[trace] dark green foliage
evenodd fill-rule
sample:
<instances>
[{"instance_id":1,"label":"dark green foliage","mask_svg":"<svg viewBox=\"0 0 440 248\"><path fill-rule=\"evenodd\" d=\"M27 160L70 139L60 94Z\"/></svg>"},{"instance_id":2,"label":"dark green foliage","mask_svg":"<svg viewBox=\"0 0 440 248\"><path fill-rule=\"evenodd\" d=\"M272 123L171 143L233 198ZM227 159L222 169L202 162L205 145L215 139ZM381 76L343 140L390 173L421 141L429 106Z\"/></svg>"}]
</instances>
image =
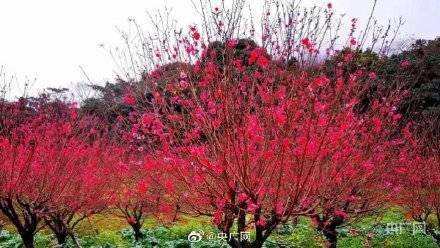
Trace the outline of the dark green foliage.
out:
<instances>
[{"instance_id":1,"label":"dark green foliage","mask_svg":"<svg viewBox=\"0 0 440 248\"><path fill-rule=\"evenodd\" d=\"M409 120L416 121L422 120L428 116L433 116L440 117L440 38L431 41L421 40L416 41L412 46L410 50L401 53L390 58L386 69L389 71L384 71L384 75L390 77L387 75L397 74L397 78L404 79L405 84L403 88L408 90L409 94L400 108L404 117ZM409 68L402 68L401 62L406 60L410 62Z\"/></svg>"},{"instance_id":2,"label":"dark green foliage","mask_svg":"<svg viewBox=\"0 0 440 248\"><path fill-rule=\"evenodd\" d=\"M371 51L355 51L348 49L343 50L335 56L325 62L323 67L318 70L312 69L312 73L319 73L328 76L332 82L336 80L337 76L335 72L338 68L342 77L346 80L351 76L357 73L362 72L361 80L363 83L358 92L358 98L360 102L357 106L359 114L366 114L371 103L376 100L380 102L383 97L388 95L395 91L403 95L400 103L396 106L397 110L402 116L400 120L400 128L404 128L411 121L415 130L421 130L425 131L428 129L432 132L424 135L431 137L426 143L433 143L430 141L440 138L440 38L428 41L426 40L418 40L406 51L387 57L381 57L377 54ZM339 62L346 60L348 54L351 54L351 61L347 63L343 63L343 68ZM368 74L372 72L375 72L376 78L370 78ZM437 126L427 126L428 123L437 123Z\"/></svg>"},{"instance_id":3,"label":"dark green foliage","mask_svg":"<svg viewBox=\"0 0 440 248\"><path fill-rule=\"evenodd\" d=\"M371 71L375 71L383 65L383 62L377 53L369 50L365 51L359 50L353 50L346 48L338 53L334 56L330 57L330 59L326 60L323 66L323 68L319 68L319 72L325 74L330 78L334 79L335 77L336 68L340 68L343 70L343 76L348 77L352 72L353 74L356 70ZM346 61L348 54L351 54L351 61ZM341 68L339 62L345 62Z\"/></svg>"},{"instance_id":4,"label":"dark green foliage","mask_svg":"<svg viewBox=\"0 0 440 248\"><path fill-rule=\"evenodd\" d=\"M248 65L247 61L250 53L253 49L257 48L257 44L253 40L249 39L238 39L233 49L229 48L229 45L219 41L211 42L208 46L207 50L201 60L202 66L208 62L212 62L220 67L231 63L227 63L227 59L234 59L242 61L243 65Z\"/></svg>"},{"instance_id":5,"label":"dark green foliage","mask_svg":"<svg viewBox=\"0 0 440 248\"><path fill-rule=\"evenodd\" d=\"M113 84L108 82L104 85L106 86L92 85L89 86L98 93L96 97L87 98L82 102L80 110L83 114L93 115L100 118L105 121L112 124L116 122L119 115L127 117L130 112L132 108L123 102L123 96L129 88L129 84L123 81L119 81Z\"/></svg>"}]
</instances>

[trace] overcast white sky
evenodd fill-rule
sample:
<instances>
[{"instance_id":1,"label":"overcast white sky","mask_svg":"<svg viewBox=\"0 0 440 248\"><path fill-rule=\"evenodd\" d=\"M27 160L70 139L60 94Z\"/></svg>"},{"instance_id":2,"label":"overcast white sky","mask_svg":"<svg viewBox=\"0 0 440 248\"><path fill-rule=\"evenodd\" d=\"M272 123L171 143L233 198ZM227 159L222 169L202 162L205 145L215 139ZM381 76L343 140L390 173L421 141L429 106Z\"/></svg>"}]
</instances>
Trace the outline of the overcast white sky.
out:
<instances>
[{"instance_id":1,"label":"overcast white sky","mask_svg":"<svg viewBox=\"0 0 440 248\"><path fill-rule=\"evenodd\" d=\"M74 83L87 81L79 68L80 64L94 82L101 82L112 79L114 65L108 53L98 45L114 46L120 44L119 35L115 27L126 28L128 17L135 17L139 22L146 21L146 11L152 11L165 5L172 7L174 17L181 23L186 25L194 22L195 17L190 0L43 0L0 0L0 65L5 65L7 73L16 75L22 79L26 76L30 78L38 78L32 88L34 92L46 87L69 87ZM430 39L440 35L440 0L379 0L375 17L384 24L388 19L396 19L401 16L405 18L406 23L401 32L401 38L409 37ZM356 17L360 19L360 26L365 22L373 0L332 0L333 6L340 13L345 13L350 17ZM321 0L302 0L306 4L316 3L324 5L327 1ZM259 5L260 0L249 0L250 3ZM18 88L13 92L19 92Z\"/></svg>"}]
</instances>

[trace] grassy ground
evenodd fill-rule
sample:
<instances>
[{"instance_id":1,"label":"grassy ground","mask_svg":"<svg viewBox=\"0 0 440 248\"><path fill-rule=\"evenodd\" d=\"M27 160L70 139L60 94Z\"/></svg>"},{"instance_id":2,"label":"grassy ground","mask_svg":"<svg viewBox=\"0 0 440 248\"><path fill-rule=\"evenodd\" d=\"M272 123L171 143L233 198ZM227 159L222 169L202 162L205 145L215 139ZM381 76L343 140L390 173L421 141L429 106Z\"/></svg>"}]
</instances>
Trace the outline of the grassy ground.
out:
<instances>
[{"instance_id":1,"label":"grassy ground","mask_svg":"<svg viewBox=\"0 0 440 248\"><path fill-rule=\"evenodd\" d=\"M349 226L340 229L339 247L346 248L364 248L368 242L370 247L409 248L433 248L438 247L431 237L421 234L413 235L408 229L399 235L387 235L384 230L386 223L400 223L405 221L402 212L396 208L391 208L379 216L364 218ZM137 247L188 247L213 248L228 247L223 241L216 239L208 240L208 235L212 233L217 234L217 230L212 226L208 218L182 216L176 223L170 224L166 222L152 219L146 219L144 227L145 239ZM106 248L127 248L137 246L132 238L132 234L125 221L108 214L101 214L92 217L79 225L76 231L83 247ZM325 247L325 242L321 234L316 232L311 226L309 220L304 218L296 225L285 225L277 230L266 243L266 248L285 247L298 247L311 248ZM20 240L10 225L0 234L0 248L14 248L20 246ZM52 236L46 229L37 235L36 246L44 248L53 246L54 241ZM201 242L191 245L187 240L187 235L192 231L203 231L205 235ZM73 247L71 243L67 247Z\"/></svg>"}]
</instances>

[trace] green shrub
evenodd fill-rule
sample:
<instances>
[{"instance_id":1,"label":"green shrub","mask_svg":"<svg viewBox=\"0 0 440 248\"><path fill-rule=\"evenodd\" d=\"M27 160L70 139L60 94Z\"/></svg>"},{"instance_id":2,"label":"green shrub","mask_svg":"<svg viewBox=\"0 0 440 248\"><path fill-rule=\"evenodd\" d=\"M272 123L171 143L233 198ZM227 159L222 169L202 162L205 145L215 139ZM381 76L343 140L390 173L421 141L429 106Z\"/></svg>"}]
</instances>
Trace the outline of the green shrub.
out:
<instances>
[{"instance_id":1,"label":"green shrub","mask_svg":"<svg viewBox=\"0 0 440 248\"><path fill-rule=\"evenodd\" d=\"M21 239L20 236L14 233L12 233L6 230L2 230L0 233L0 247L5 248L17 248L19 247L21 243Z\"/></svg>"},{"instance_id":2,"label":"green shrub","mask_svg":"<svg viewBox=\"0 0 440 248\"><path fill-rule=\"evenodd\" d=\"M437 248L439 247L436 243L430 236L422 235L414 235L406 233L400 235L384 236L379 236L373 240L373 247L382 248Z\"/></svg>"},{"instance_id":3,"label":"green shrub","mask_svg":"<svg viewBox=\"0 0 440 248\"><path fill-rule=\"evenodd\" d=\"M301 219L299 223L295 225L289 224L284 225L277 229L275 233L269 237L269 238L265 243L265 248L288 247L306 247L315 248L322 247L321 244L325 242L320 235L311 227L308 220L304 218L305 219Z\"/></svg>"}]
</instances>

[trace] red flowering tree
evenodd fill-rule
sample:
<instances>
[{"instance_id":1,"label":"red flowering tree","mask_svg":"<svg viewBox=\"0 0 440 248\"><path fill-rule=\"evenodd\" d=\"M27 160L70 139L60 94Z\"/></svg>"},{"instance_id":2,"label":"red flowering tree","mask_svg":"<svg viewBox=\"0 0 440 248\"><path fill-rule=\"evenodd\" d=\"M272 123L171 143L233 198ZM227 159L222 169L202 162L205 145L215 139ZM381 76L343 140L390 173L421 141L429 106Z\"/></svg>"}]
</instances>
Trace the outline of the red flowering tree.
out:
<instances>
[{"instance_id":1,"label":"red flowering tree","mask_svg":"<svg viewBox=\"0 0 440 248\"><path fill-rule=\"evenodd\" d=\"M344 135L344 140L340 140L332 144L343 148L340 153L334 154L330 163L325 171L325 175L322 179L318 195L319 203L311 217L316 229L324 234L328 242L328 247L337 247L338 235L338 229L352 220L355 220L368 214L378 214L388 201L391 192L398 189L390 186L392 181L390 176L393 171L394 162L393 158L396 152L395 141L389 141L381 137L382 133L376 133L387 131L374 125L367 120L363 125L355 125L356 131L351 130L344 131L352 134ZM379 128L375 131L370 131L370 128Z\"/></svg>"},{"instance_id":2,"label":"red flowering tree","mask_svg":"<svg viewBox=\"0 0 440 248\"><path fill-rule=\"evenodd\" d=\"M134 156L132 151L129 156L127 152L121 154L122 160L113 166L113 172L110 174L112 178L112 185L115 195L113 204L115 208L113 214L126 220L133 230L135 240L140 241L144 236L142 232L142 227L146 217L159 217L160 213L169 213L173 210L170 204L167 200L168 196L173 193L174 189L172 183L166 180L160 169L161 165L153 159L155 158Z\"/></svg>"},{"instance_id":3,"label":"red flowering tree","mask_svg":"<svg viewBox=\"0 0 440 248\"><path fill-rule=\"evenodd\" d=\"M69 176L63 182L64 186L60 195L55 199L51 199L48 205L48 211L44 218L45 222L55 235L59 244L62 245L66 242L67 237L71 237L74 242L78 245L75 234L75 229L77 225L87 218L108 208L111 203L115 193L111 188L111 184L108 176L113 170L114 166L120 159L115 151L116 149L106 142L104 142L105 138L99 137L93 128L89 128L92 132L88 139L93 141L81 144L82 146L77 148L82 149L81 153L74 158L76 162L72 167L65 167L65 169L70 171Z\"/></svg>"},{"instance_id":4,"label":"red flowering tree","mask_svg":"<svg viewBox=\"0 0 440 248\"><path fill-rule=\"evenodd\" d=\"M361 117L356 110L358 102L355 92L362 88L358 74L328 78L316 68L323 50L328 57L334 54L337 37L331 35L337 31L331 4L323 9L313 8L302 13L296 5L289 5L279 1L265 6L258 35L253 22L247 22L241 18L245 1L237 1L232 8L227 8L225 2L211 10L211 1L201 1L202 27L191 26L187 34L170 26L143 37L141 44L133 44L127 39L128 49L148 47L151 54L129 50L132 60L131 68L125 71L129 81L141 75L133 92L127 93L127 101L134 110L129 137L134 137L133 144L155 156L169 174L178 188L189 193L181 195L181 211L211 216L215 225L229 236L228 243L233 247L261 247L275 227L293 217L314 214L327 207L324 198L327 193L343 184L342 179L353 174L338 203L373 191L371 181L383 167L373 167L388 159L385 148L376 147L374 135L380 133L384 112L393 116L392 106L387 106L375 116ZM353 39L357 21L353 18L351 31L345 46L360 50L368 37L364 34L359 42ZM181 65L179 76L157 83L163 76L163 65ZM255 233L255 240L244 240L235 234L252 229ZM159 14L155 27L162 27L160 23L170 23ZM373 153L382 149L381 159L373 160ZM362 201L378 201L376 197L365 196ZM338 205L331 213L345 214ZM385 51L390 43L384 41L380 51ZM342 63L353 60L350 52ZM373 37L373 46L380 40ZM362 177L365 171L371 177ZM368 72L371 78L376 74Z\"/></svg>"},{"instance_id":5,"label":"red flowering tree","mask_svg":"<svg viewBox=\"0 0 440 248\"><path fill-rule=\"evenodd\" d=\"M344 122L344 128L336 129L336 137L344 137L331 140L331 146L338 146L341 150L332 155L321 181L321 186L317 195L319 203L311 216L316 229L322 232L328 241L329 247L336 247L338 239L338 228L364 215L378 213L386 203L393 189L391 176L393 172L395 158L399 152L399 145L403 142L398 131L401 117L396 107L402 97L401 93L388 90L383 90L377 85L375 97L370 95L369 103L363 100L364 95L368 94L370 84L376 80L375 71L368 71L365 67L353 66L354 51L347 49L340 54L336 56L340 61L334 64L334 71L325 70L338 82L343 82L344 88L338 95L338 101L330 107L335 108L341 108L348 103L352 104L341 117ZM330 101L323 96L319 98L323 102ZM336 115L332 119L337 120L340 116ZM320 116L329 114L324 111ZM351 70L346 69L351 65ZM323 128L317 126L316 129Z\"/></svg>"},{"instance_id":6,"label":"red flowering tree","mask_svg":"<svg viewBox=\"0 0 440 248\"><path fill-rule=\"evenodd\" d=\"M65 235L70 233L74 225L72 219L92 210L87 209L93 205L93 209L101 205L94 205L101 200L102 192L96 186L92 173L96 171L98 164L99 150L89 138L89 130L81 130L76 128L79 120L75 107L58 100L50 100L44 96L34 101L23 99L17 102L4 102L2 106L0 145L0 189L0 210L16 228L21 237L25 247L33 247L34 236L43 226L45 219L61 243L65 240ZM93 199L87 197L96 197L101 193L100 197ZM86 193L82 190L94 190Z\"/></svg>"},{"instance_id":7,"label":"red flowering tree","mask_svg":"<svg viewBox=\"0 0 440 248\"><path fill-rule=\"evenodd\" d=\"M434 238L440 244L439 226L440 216L440 148L438 128L438 121L434 112L433 116L430 115L424 116L425 121L417 124L408 123L404 130L406 141L405 145L401 150L395 170L394 181L399 190L399 194L394 195L393 199L405 209L408 217L412 218L413 220L426 223L426 232Z\"/></svg>"},{"instance_id":8,"label":"red flowering tree","mask_svg":"<svg viewBox=\"0 0 440 248\"><path fill-rule=\"evenodd\" d=\"M386 153L378 146L376 137L382 130L381 119L385 113L392 114L390 106L385 106L374 116L362 117L356 114L357 97L353 93L360 89L359 80L354 76L347 80L342 78L332 81L322 75L312 76L302 70L293 74L291 68L273 63L263 48L248 47L248 58L236 58L235 41L229 41L227 47L223 52L223 63L205 58L195 63L190 72L182 67L179 82L169 82L168 88L158 87L154 80L145 80L152 97L134 107L140 117L131 132L133 137L144 137L144 142L136 141L139 147L156 155L157 160L162 161L162 168L173 167L167 171L174 178L174 183L188 192L181 199L183 211L211 216L214 224L229 236L228 243L233 247L260 247L278 225L293 217L318 213L322 209L329 210L332 205L332 216L346 214L342 202L371 207L379 198L367 193L375 190L373 179L379 178L386 166L375 166L386 162ZM233 235L250 229L255 232L255 240L245 240ZM353 214L368 209L353 206ZM332 198L336 189L340 190L337 198ZM151 74L160 77L160 70Z\"/></svg>"}]
</instances>

